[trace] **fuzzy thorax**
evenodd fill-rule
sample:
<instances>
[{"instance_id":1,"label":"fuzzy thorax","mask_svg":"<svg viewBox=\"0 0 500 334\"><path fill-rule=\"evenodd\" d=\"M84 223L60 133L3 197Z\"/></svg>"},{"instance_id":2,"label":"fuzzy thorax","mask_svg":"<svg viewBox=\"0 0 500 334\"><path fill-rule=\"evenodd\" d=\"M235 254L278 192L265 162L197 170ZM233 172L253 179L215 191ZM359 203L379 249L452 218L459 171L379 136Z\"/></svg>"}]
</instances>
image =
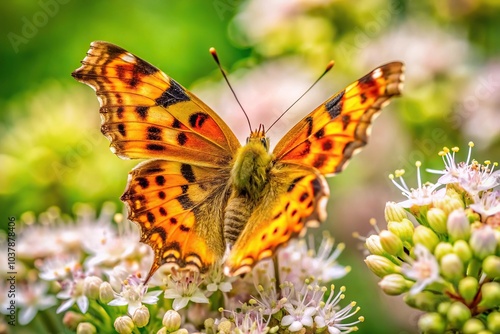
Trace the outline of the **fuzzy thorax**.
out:
<instances>
[{"instance_id":1,"label":"fuzzy thorax","mask_svg":"<svg viewBox=\"0 0 500 334\"><path fill-rule=\"evenodd\" d=\"M259 197L268 180L268 172L271 166L272 156L268 151L268 139L263 137L250 137L247 144L239 149L236 155L235 162L231 174L234 187L237 192L252 197Z\"/></svg>"}]
</instances>

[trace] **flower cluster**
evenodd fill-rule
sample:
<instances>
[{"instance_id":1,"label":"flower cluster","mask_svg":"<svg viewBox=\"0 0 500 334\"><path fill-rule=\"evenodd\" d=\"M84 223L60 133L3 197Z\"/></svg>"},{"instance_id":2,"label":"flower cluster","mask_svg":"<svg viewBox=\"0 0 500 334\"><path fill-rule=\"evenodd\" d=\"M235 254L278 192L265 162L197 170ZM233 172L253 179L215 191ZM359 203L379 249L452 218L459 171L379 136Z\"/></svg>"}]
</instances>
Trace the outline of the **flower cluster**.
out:
<instances>
[{"instance_id":1,"label":"flower cluster","mask_svg":"<svg viewBox=\"0 0 500 334\"><path fill-rule=\"evenodd\" d=\"M441 175L436 184L422 184L420 173L421 162L417 162L418 188L409 190L402 176L405 171L399 170L389 177L408 199L399 203L390 202L386 204L385 213L387 228L367 238L365 244L370 254L364 259L371 271L381 278L379 285L384 292L390 295L403 295L406 304L425 312L418 321L419 329L425 333L444 333L448 331L464 333L500 333L500 191L495 189L500 183L500 171L494 169L499 165L486 160L483 164L471 159L473 143L469 143L469 154L466 161L457 163L455 159L458 148L445 148L439 153L445 164L444 171L430 171Z\"/></svg>"},{"instance_id":2,"label":"flower cluster","mask_svg":"<svg viewBox=\"0 0 500 334\"><path fill-rule=\"evenodd\" d=\"M343 243L336 245L328 234L324 235L320 245L315 247L312 236L307 243L305 239L294 240L280 250L272 260L261 261L251 272L243 277L225 277L222 264L215 265L205 276L195 272L161 267L145 285L144 278L153 260L153 253L149 247L139 242L139 229L120 214L115 214L115 206L106 204L98 218L88 206L80 205L76 207L77 219L73 221L61 214L57 208L51 208L37 219L31 214L24 215L18 245L20 260L17 281L19 286L18 303L19 314L18 319L19 325L29 325L39 312L44 312L44 322L49 332L63 332L69 329L79 334L96 333L191 333L195 332L218 333L315 332L346 333L356 330L363 317L350 320L359 310L355 302L340 306L345 296L345 286L335 290L332 281L348 273L351 268L338 265L337 259L344 247ZM53 315L47 316L51 311L62 315L62 323L58 323ZM0 283L0 289L5 292L7 287ZM2 312L8 311L8 307L2 307Z\"/></svg>"}]
</instances>

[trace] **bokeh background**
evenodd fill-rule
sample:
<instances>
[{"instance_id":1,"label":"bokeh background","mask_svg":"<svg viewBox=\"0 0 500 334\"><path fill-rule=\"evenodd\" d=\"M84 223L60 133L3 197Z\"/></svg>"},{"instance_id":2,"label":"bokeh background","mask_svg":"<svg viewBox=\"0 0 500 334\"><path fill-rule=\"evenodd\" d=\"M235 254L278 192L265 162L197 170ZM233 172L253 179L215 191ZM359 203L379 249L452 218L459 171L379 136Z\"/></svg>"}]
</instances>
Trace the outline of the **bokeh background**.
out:
<instances>
[{"instance_id":1,"label":"bokeh background","mask_svg":"<svg viewBox=\"0 0 500 334\"><path fill-rule=\"evenodd\" d=\"M493 0L398 1L394 0L357 1L331 0L250 0L135 1L22 0L0 2L0 207L3 230L7 225L7 217L15 216L20 226L28 211L37 216L53 205L71 216L76 203L89 203L98 210L106 200L121 205L118 199L125 187L128 171L138 162L121 160L109 152L107 140L100 134L98 104L92 90L74 80L69 74L77 68L92 40L106 40L122 47L154 64L203 99L226 120L242 141L249 134L241 112L208 52L209 46L216 48L233 85L255 128L260 122L267 126L320 75L331 58L336 62L334 69L279 122L270 134L273 144L297 121L331 95L377 66L392 60L403 60L406 65L406 83L403 96L392 103L375 122L370 143L339 176L329 179L332 193L329 203L329 219L322 227L348 245L339 262L353 267L351 273L337 285L347 285L347 298L358 302L366 319L360 328L360 333L415 333L417 315L397 297L385 297L376 285L377 279L364 265L360 240L351 237L354 231L366 236L371 228L368 222L371 217L383 222L384 202L404 200L386 176L395 169L406 168L409 186L416 185L414 162L420 159L427 168L443 168L437 153L443 146L461 146L464 160L467 141L475 141L474 156L479 162L488 159L499 161L500 144L500 2ZM27 329L9 328L14 332L31 332ZM426 180L435 181L437 177L429 174Z\"/></svg>"}]
</instances>

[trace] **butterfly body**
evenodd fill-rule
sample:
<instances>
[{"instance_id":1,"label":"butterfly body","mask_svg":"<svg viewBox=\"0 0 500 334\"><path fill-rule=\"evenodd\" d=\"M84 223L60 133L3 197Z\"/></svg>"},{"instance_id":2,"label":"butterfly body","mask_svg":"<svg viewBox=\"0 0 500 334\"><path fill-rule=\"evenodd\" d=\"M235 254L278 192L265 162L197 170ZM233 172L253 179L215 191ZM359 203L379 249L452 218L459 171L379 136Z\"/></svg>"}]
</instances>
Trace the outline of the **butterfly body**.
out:
<instances>
[{"instance_id":1,"label":"butterfly body","mask_svg":"<svg viewBox=\"0 0 500 334\"><path fill-rule=\"evenodd\" d=\"M226 275L236 275L245 273L260 260L272 256L278 248L292 238L305 232L307 226L315 226L326 219L326 207L329 191L324 175L332 175L341 171L353 154L366 144L372 120L391 97L400 95L403 77L403 64L398 62L389 63L374 70L331 97L294 126L277 144L271 153L263 126L251 133L246 144L242 147L233 133L221 118L198 98L157 68L117 46L104 42L93 42L80 68L72 74L76 79L94 88L101 104L102 133L110 140L112 151L120 157L150 159L141 163L130 172L127 187L121 198L128 206L129 219L137 223L141 231L141 241L151 246L155 254L155 259L147 279L162 265L167 264L182 269L206 272L214 265L223 265Z\"/></svg>"}]
</instances>

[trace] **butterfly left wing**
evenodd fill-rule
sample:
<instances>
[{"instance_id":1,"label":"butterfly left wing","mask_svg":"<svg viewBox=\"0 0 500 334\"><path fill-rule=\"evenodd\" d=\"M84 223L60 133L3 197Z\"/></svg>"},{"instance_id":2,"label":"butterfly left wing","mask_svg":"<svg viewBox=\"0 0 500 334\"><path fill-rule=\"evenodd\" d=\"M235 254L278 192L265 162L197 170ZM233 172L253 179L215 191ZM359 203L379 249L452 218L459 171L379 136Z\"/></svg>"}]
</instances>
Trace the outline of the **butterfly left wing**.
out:
<instances>
[{"instance_id":1,"label":"butterfly left wing","mask_svg":"<svg viewBox=\"0 0 500 334\"><path fill-rule=\"evenodd\" d=\"M291 238L305 233L307 227L317 226L320 222L326 219L326 205L329 194L329 189L324 177L312 168L288 165L278 163L269 171L268 188L264 192L260 201L254 209L245 227L232 248L225 262L225 273L232 276L246 273L260 260L271 257L278 247L287 243Z\"/></svg>"},{"instance_id":2,"label":"butterfly left wing","mask_svg":"<svg viewBox=\"0 0 500 334\"><path fill-rule=\"evenodd\" d=\"M367 143L371 124L373 120L392 97L400 95L402 89L404 66L401 62L392 62L377 68L333 96L294 126L278 143L273 152L277 161L315 167L322 175L332 175L342 171L351 156Z\"/></svg>"}]
</instances>

